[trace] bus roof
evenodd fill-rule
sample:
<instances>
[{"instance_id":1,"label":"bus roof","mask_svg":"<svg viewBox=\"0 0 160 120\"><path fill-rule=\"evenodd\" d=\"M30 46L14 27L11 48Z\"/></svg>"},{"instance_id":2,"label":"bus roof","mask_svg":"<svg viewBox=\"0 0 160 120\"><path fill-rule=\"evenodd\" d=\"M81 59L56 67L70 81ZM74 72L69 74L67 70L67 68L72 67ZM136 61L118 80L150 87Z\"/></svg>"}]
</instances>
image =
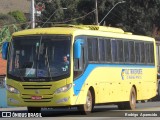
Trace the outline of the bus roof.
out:
<instances>
[{"instance_id":1,"label":"bus roof","mask_svg":"<svg viewBox=\"0 0 160 120\"><path fill-rule=\"evenodd\" d=\"M122 29L113 27L100 26L94 25L55 25L54 27L46 28L41 28L29 29L13 33L13 36L17 36L34 35L55 34L72 35L88 35L97 36L106 37L117 38L134 39L140 40L153 41L154 39L150 37L138 35L132 35L132 33L128 32L124 32Z\"/></svg>"}]
</instances>

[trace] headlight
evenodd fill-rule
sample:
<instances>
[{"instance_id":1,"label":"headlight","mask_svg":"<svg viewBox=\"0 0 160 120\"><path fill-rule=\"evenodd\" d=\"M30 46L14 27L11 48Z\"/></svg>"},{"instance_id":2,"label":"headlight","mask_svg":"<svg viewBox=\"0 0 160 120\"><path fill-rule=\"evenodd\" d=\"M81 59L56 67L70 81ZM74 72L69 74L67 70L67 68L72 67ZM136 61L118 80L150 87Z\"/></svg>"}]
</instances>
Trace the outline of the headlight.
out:
<instances>
[{"instance_id":1,"label":"headlight","mask_svg":"<svg viewBox=\"0 0 160 120\"><path fill-rule=\"evenodd\" d=\"M67 85L57 89L55 92L55 94L58 94L59 93L68 91L72 86L72 84L67 84Z\"/></svg>"},{"instance_id":2,"label":"headlight","mask_svg":"<svg viewBox=\"0 0 160 120\"><path fill-rule=\"evenodd\" d=\"M6 88L9 92L19 94L20 92L15 88L11 86L7 85L6 84Z\"/></svg>"}]
</instances>

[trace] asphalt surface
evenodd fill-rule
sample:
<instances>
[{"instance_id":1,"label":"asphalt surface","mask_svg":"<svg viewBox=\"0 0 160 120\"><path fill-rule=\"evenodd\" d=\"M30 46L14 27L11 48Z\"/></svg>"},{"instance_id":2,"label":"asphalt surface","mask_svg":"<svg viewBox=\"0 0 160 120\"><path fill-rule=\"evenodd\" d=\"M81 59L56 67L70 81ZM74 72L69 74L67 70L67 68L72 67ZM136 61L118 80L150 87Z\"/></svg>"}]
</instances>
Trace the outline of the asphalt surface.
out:
<instances>
[{"instance_id":1,"label":"asphalt surface","mask_svg":"<svg viewBox=\"0 0 160 120\"><path fill-rule=\"evenodd\" d=\"M37 117L31 115L30 114L29 119L28 116L24 117L24 115L28 115L26 107L10 108L0 108L1 115L0 116L2 116L2 112L8 112L12 114L12 118L7 117L5 118L0 118L0 120L4 120L11 119L17 120L17 116L15 115L21 114L19 118L18 116L18 119L27 119L41 120L39 119L46 120L54 120L52 119L61 120L82 120L86 119L93 120L105 120L109 119L114 120L122 120L126 119L133 120L131 119L144 120L159 120L160 118L160 102L148 102L146 103L137 103L137 106L135 111L131 111L127 110L123 111L119 110L118 109L116 105L115 105L95 106L94 111L94 112L88 115L82 115L78 112L76 108L68 109L50 109L52 108L46 109L47 108L42 109L41 113L37 115Z\"/></svg>"}]
</instances>

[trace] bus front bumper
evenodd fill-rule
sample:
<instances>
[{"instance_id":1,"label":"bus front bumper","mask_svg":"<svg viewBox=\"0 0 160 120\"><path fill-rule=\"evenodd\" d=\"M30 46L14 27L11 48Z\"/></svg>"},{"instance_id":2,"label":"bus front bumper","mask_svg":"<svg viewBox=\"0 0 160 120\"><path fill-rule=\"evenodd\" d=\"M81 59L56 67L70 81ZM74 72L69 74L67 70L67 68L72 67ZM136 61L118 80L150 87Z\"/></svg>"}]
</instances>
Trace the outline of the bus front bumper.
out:
<instances>
[{"instance_id":1,"label":"bus front bumper","mask_svg":"<svg viewBox=\"0 0 160 120\"><path fill-rule=\"evenodd\" d=\"M7 93L7 101L8 105L13 106L18 106L20 107L25 106L40 107L52 107L57 106L55 107L62 106L69 106L71 105L71 101L70 96L63 93L65 95L40 95L42 94L36 95L30 95L20 94L10 93L8 90Z\"/></svg>"}]
</instances>

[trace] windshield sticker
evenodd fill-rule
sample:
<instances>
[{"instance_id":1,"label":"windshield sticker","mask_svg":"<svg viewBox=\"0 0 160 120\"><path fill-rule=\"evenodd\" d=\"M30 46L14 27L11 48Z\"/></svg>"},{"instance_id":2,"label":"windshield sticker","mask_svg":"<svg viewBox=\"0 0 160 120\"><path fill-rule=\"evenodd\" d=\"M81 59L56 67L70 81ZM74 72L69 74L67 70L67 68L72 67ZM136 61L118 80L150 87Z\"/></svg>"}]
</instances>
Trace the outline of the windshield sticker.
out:
<instances>
[{"instance_id":1,"label":"windshield sticker","mask_svg":"<svg viewBox=\"0 0 160 120\"><path fill-rule=\"evenodd\" d=\"M43 70L39 70L36 72L38 72L37 76L40 77L45 77L47 73Z\"/></svg>"},{"instance_id":2,"label":"windshield sticker","mask_svg":"<svg viewBox=\"0 0 160 120\"><path fill-rule=\"evenodd\" d=\"M122 80L129 79L142 79L142 69L122 69L121 74Z\"/></svg>"}]
</instances>

